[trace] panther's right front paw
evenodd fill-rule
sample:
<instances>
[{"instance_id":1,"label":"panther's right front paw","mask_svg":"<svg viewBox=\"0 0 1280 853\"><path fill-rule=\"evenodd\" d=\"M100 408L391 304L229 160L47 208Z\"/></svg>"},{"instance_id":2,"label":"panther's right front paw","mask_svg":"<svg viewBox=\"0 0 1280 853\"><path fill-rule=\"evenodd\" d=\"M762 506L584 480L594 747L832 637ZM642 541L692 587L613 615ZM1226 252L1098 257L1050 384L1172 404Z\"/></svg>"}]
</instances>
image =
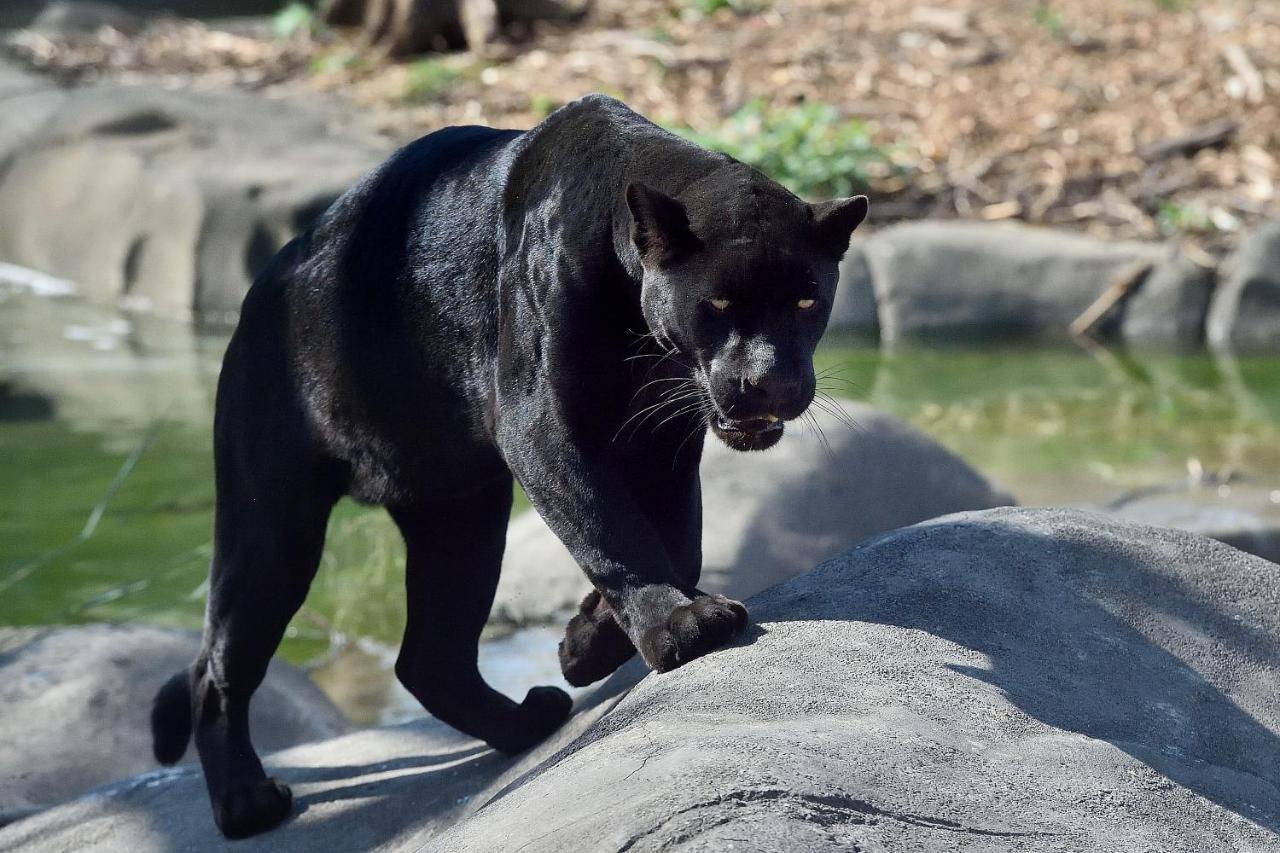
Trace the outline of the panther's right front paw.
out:
<instances>
[{"instance_id":1,"label":"panther's right front paw","mask_svg":"<svg viewBox=\"0 0 1280 853\"><path fill-rule=\"evenodd\" d=\"M739 602L721 595L699 595L688 604L676 607L662 624L647 630L639 648L646 661L655 672L667 672L725 645L746 627L748 620L746 608Z\"/></svg>"},{"instance_id":2,"label":"panther's right front paw","mask_svg":"<svg viewBox=\"0 0 1280 853\"><path fill-rule=\"evenodd\" d=\"M268 830L283 822L289 816L292 806L292 795L289 788L273 779L267 778L250 784L230 789L214 805L215 822L223 835L229 839L245 838Z\"/></svg>"}]
</instances>

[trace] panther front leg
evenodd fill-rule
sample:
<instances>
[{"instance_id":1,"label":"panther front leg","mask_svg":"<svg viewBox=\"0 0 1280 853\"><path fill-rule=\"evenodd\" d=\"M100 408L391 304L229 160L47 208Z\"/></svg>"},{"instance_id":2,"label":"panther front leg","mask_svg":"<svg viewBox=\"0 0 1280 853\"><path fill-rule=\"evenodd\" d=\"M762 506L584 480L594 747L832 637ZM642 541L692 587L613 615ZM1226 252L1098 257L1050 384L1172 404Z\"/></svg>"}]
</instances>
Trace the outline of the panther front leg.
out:
<instances>
[{"instance_id":1,"label":"panther front leg","mask_svg":"<svg viewBox=\"0 0 1280 853\"><path fill-rule=\"evenodd\" d=\"M744 605L723 596L705 594L695 588L696 576L679 570L679 560L672 560L672 543L646 510L644 474L612 457L589 458L567 442L545 441L533 446L524 441L506 455L536 509L583 569L596 591L587 597L567 628L559 653L563 672L570 683L584 686L609 674L638 650L651 669L664 673L727 644L748 624ZM686 502L668 493L667 513ZM671 488L684 489L687 483L672 481Z\"/></svg>"}]
</instances>

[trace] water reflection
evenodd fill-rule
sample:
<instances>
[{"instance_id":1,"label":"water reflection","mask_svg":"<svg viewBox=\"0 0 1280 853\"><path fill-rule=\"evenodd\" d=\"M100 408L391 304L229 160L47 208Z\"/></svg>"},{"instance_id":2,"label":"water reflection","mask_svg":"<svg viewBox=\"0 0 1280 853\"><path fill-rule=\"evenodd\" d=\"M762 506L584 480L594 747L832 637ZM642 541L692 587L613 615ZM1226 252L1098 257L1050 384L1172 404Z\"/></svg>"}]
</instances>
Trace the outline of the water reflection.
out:
<instances>
[{"instance_id":1,"label":"water reflection","mask_svg":"<svg viewBox=\"0 0 1280 853\"><path fill-rule=\"evenodd\" d=\"M210 430L216 375L227 332L118 314L78 302L0 292L0 566L0 625L136 619L195 628L201 620L212 508ZM1140 487L1184 481L1188 468L1253 477L1262 489L1280 487L1280 359L1158 355L1027 347L899 350L884 355L862 341L834 339L825 342L818 358L833 393L865 399L917 423L1027 503L1102 503ZM403 622L403 546L385 515L342 502L331 519L323 563L305 608L291 627L282 652L294 662L323 661L316 678L362 720L410 714L414 707L391 683L387 668ZM519 631L486 646L486 670L518 699L528 685L554 680L556 629ZM91 535L78 540L97 511Z\"/></svg>"}]
</instances>

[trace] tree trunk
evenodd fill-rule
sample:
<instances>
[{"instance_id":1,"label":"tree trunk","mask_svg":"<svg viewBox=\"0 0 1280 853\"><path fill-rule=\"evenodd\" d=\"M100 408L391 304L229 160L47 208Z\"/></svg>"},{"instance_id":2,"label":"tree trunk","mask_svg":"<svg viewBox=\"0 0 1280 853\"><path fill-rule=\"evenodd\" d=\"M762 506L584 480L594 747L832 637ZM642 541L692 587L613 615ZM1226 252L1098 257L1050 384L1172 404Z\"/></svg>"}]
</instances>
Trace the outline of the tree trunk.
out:
<instances>
[{"instance_id":1,"label":"tree trunk","mask_svg":"<svg viewBox=\"0 0 1280 853\"><path fill-rule=\"evenodd\" d=\"M469 48L480 51L495 38L504 24L519 20L528 21L541 19L572 20L585 13L585 2L569 3L562 0L328 0L323 17L329 25L359 27L371 46L393 57L398 57L429 50Z\"/></svg>"}]
</instances>

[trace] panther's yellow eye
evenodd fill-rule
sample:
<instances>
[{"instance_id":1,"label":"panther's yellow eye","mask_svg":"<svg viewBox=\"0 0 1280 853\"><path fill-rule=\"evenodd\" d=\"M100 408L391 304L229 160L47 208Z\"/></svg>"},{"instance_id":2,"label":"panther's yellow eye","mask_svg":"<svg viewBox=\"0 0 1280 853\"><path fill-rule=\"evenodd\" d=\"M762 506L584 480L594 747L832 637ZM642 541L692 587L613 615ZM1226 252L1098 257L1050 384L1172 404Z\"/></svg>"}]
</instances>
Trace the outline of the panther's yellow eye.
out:
<instances>
[{"instance_id":1,"label":"panther's yellow eye","mask_svg":"<svg viewBox=\"0 0 1280 853\"><path fill-rule=\"evenodd\" d=\"M816 304L816 300L811 298L807 298L801 299L797 302L797 307L802 310L806 310L811 308Z\"/></svg>"},{"instance_id":2,"label":"panther's yellow eye","mask_svg":"<svg viewBox=\"0 0 1280 853\"><path fill-rule=\"evenodd\" d=\"M716 311L725 311L731 304L729 300L721 298L714 298L707 300Z\"/></svg>"}]
</instances>

